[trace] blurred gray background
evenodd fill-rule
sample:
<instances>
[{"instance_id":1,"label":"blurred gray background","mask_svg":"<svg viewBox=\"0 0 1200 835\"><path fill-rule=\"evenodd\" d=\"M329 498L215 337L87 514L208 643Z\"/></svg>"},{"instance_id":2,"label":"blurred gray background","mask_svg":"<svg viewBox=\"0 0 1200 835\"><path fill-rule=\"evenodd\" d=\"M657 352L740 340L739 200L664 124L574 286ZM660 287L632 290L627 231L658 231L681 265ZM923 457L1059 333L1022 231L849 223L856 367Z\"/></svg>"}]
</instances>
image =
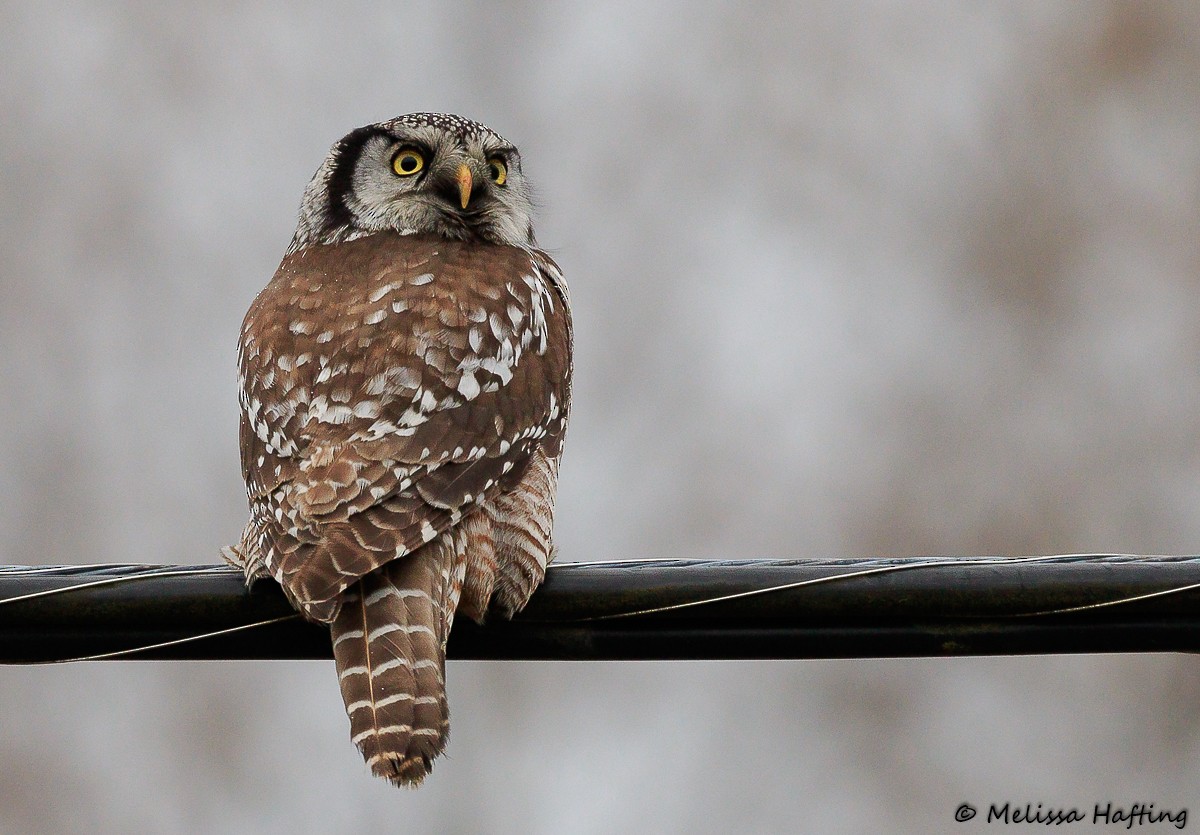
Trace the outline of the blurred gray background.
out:
<instances>
[{"instance_id":1,"label":"blurred gray background","mask_svg":"<svg viewBox=\"0 0 1200 835\"><path fill-rule=\"evenodd\" d=\"M488 123L519 145L540 198L539 236L565 266L577 317L577 388L556 526L563 561L655 556L754 557L1082 552L1194 553L1200 550L1200 7L1190 2L703 5L643 0L625 4L60 4L3 3L0 18L0 563L209 562L238 535L246 508L236 449L235 340L243 311L279 263L306 182L334 140L357 125L419 109L459 112ZM954 807L1008 800L1090 808L1098 800L1200 810L1200 664L1182 656L661 664L451 663L449 683L454 720L449 754L417 793L370 779L349 737L331 663L109 663L0 670L0 832L755 832L955 832Z\"/></svg>"}]
</instances>

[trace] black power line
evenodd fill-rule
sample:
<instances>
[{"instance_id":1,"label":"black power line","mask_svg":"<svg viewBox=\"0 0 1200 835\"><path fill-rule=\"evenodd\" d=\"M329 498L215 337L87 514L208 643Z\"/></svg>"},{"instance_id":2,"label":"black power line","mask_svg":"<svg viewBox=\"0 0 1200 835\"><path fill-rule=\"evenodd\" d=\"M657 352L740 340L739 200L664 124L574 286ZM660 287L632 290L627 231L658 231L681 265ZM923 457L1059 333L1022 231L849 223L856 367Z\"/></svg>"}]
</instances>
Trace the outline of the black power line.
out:
<instances>
[{"instance_id":1,"label":"black power line","mask_svg":"<svg viewBox=\"0 0 1200 835\"><path fill-rule=\"evenodd\" d=\"M459 617L448 648L451 659L574 659L578 660L830 658L1200 650L1200 557L1085 556L830 560L652 560L553 566L526 611L510 622L497 618L482 628ZM97 656L152 659L314 659L331 657L328 629L300 621L271 580L247 590L238 571L224 566L110 566L0 567L0 663L37 663Z\"/></svg>"}]
</instances>

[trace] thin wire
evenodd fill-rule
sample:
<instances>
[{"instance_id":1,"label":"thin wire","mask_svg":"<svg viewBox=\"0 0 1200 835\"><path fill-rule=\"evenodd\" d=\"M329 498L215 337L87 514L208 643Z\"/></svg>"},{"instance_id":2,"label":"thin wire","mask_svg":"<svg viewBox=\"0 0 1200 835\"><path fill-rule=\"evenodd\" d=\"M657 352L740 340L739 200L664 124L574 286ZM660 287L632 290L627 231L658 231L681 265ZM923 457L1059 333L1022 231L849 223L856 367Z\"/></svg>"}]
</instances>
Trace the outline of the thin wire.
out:
<instances>
[{"instance_id":1,"label":"thin wire","mask_svg":"<svg viewBox=\"0 0 1200 835\"><path fill-rule=\"evenodd\" d=\"M118 584L140 580L179 576L186 576L198 573L195 569L171 569L160 571L146 571L142 573L102 579L78 584L19 595L0 599L0 605L68 593L84 589Z\"/></svg>"},{"instance_id":2,"label":"thin wire","mask_svg":"<svg viewBox=\"0 0 1200 835\"><path fill-rule=\"evenodd\" d=\"M653 562L664 563L693 562L698 560L693 560L678 558L660 558L631 558L616 560L607 560L568 562L565 563L555 562L548 565L548 569L556 569L568 567L583 566L610 565L616 565L628 563L646 563Z\"/></svg>"},{"instance_id":3,"label":"thin wire","mask_svg":"<svg viewBox=\"0 0 1200 835\"><path fill-rule=\"evenodd\" d=\"M1191 590L1200 589L1200 583L1196 583L1178 587L1095 603L1039 611L1009 614L1005 617L1013 618L1032 617L1076 612L1109 607L1136 602L1143 600L1185 592Z\"/></svg>"},{"instance_id":4,"label":"thin wire","mask_svg":"<svg viewBox=\"0 0 1200 835\"><path fill-rule=\"evenodd\" d=\"M952 558L932 561L913 562L896 565L882 566L768 587L662 606L574 619L565 622L584 622L617 619L677 610L815 585L843 581L867 576L928 568L959 566L980 563L980 559L958 559ZM988 565L1006 565L1044 562L1064 559L1064 555L1002 558L987 558Z\"/></svg>"},{"instance_id":5,"label":"thin wire","mask_svg":"<svg viewBox=\"0 0 1200 835\"><path fill-rule=\"evenodd\" d=\"M872 575L919 569L981 564L1006 565L1077 559L1097 559L1102 557L1153 562L1153 558L1127 554L1067 554L1030 557L943 558L883 566L714 597L662 606L576 619L566 622L582 622L608 620L672 611L731 600ZM1068 613L1115 606L1178 593L1200 588L1198 583L1096 603L1053 609L1002 615L1007 618L1033 617ZM569 563L561 565L597 565L655 561L651 560L623 560L609 562ZM664 563L682 561L663 559Z\"/></svg>"},{"instance_id":6,"label":"thin wire","mask_svg":"<svg viewBox=\"0 0 1200 835\"><path fill-rule=\"evenodd\" d=\"M849 558L827 560L816 559L759 558L747 560L705 559L669 557L657 557L551 563L547 570L585 566L615 566L632 563L659 563L665 565L683 563L690 565L700 563L748 563L826 565L833 567L848 564L906 563L914 559L905 557ZM1042 555L1031 557L983 556L975 557L924 557L922 564L1006 564L1010 562L1034 559L1103 562L1130 562L1155 563L1200 562L1200 556L1150 555L1099 553L1077 553L1073 554Z\"/></svg>"},{"instance_id":7,"label":"thin wire","mask_svg":"<svg viewBox=\"0 0 1200 835\"><path fill-rule=\"evenodd\" d=\"M156 649L188 643L207 638L219 636L257 627L299 618L299 612L270 619L177 639L121 650L71 658L30 662L36 664L59 664L108 659L124 657Z\"/></svg>"},{"instance_id":8,"label":"thin wire","mask_svg":"<svg viewBox=\"0 0 1200 835\"><path fill-rule=\"evenodd\" d=\"M156 570L167 566L123 563L92 563L81 565L74 564L41 566L19 565L0 565L0 576L17 576L29 574L57 573L62 574L88 573L103 569L116 569L135 570L143 572ZM241 573L239 569L219 564L207 564L176 566L176 568L189 570L199 573Z\"/></svg>"}]
</instances>

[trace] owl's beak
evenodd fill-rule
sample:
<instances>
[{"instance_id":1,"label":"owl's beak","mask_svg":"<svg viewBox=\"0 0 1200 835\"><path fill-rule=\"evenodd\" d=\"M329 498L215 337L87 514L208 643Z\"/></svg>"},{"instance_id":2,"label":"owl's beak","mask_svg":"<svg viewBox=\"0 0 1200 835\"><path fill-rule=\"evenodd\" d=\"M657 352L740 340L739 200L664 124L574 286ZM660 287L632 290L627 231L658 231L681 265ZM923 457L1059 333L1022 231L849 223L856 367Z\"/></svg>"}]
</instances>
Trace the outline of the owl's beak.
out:
<instances>
[{"instance_id":1,"label":"owl's beak","mask_svg":"<svg viewBox=\"0 0 1200 835\"><path fill-rule=\"evenodd\" d=\"M461 206L465 210L467 207L471 196L472 186L472 176L470 170L466 164L460 164L457 170L455 177L458 188Z\"/></svg>"}]
</instances>

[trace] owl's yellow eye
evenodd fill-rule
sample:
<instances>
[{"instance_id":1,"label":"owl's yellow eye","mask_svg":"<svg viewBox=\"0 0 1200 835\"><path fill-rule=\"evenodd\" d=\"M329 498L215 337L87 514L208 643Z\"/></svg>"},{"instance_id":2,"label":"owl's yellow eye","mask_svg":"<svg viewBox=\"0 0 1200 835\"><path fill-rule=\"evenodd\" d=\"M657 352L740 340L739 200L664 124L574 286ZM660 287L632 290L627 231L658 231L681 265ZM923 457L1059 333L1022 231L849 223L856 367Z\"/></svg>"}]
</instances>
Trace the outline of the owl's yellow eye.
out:
<instances>
[{"instance_id":1,"label":"owl's yellow eye","mask_svg":"<svg viewBox=\"0 0 1200 835\"><path fill-rule=\"evenodd\" d=\"M392 162L392 167L395 173L400 176L411 176L421 171L424 166L424 158L420 152L410 148L399 150Z\"/></svg>"},{"instance_id":2,"label":"owl's yellow eye","mask_svg":"<svg viewBox=\"0 0 1200 835\"><path fill-rule=\"evenodd\" d=\"M488 160L489 172L492 179L497 185L504 185L507 178L507 168L505 162L499 157L494 157Z\"/></svg>"}]
</instances>

